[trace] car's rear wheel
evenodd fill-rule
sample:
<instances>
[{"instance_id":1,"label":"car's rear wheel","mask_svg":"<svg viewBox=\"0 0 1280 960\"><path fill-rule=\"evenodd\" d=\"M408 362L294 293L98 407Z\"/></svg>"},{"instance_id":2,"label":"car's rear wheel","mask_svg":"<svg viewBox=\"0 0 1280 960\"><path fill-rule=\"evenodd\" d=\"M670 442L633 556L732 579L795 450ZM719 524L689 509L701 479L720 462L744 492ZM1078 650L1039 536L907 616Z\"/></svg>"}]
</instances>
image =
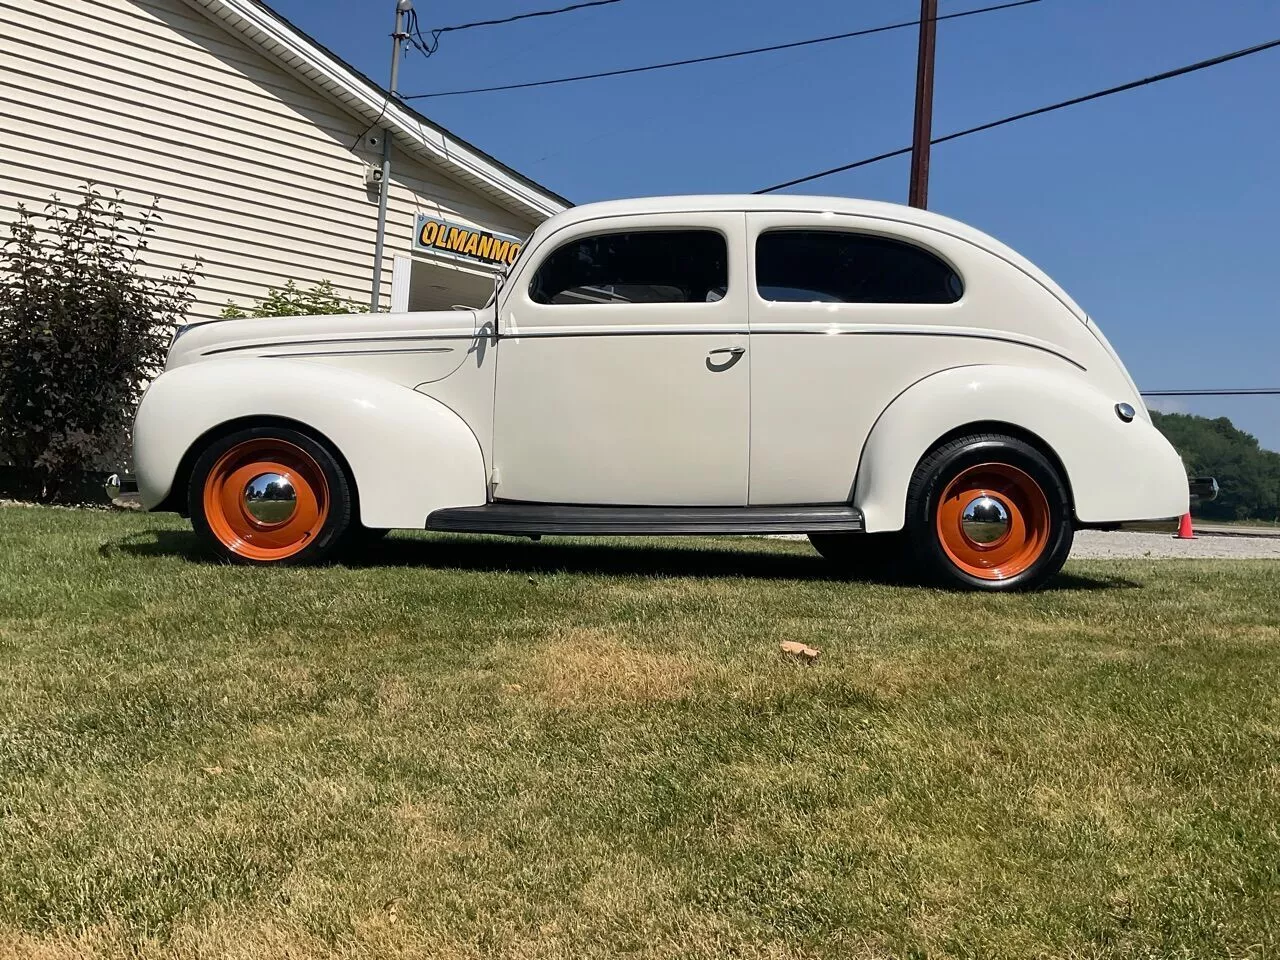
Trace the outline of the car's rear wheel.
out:
<instances>
[{"instance_id":1,"label":"car's rear wheel","mask_svg":"<svg viewBox=\"0 0 1280 960\"><path fill-rule=\"evenodd\" d=\"M1073 539L1069 490L1055 465L1036 447L1011 436L984 434L955 439L934 450L918 466L911 483L907 507L907 532L914 560L926 578L948 587L994 591L1037 588L1056 575L1069 555Z\"/></svg>"},{"instance_id":2,"label":"car's rear wheel","mask_svg":"<svg viewBox=\"0 0 1280 960\"><path fill-rule=\"evenodd\" d=\"M342 541L352 522L351 487L340 464L325 446L300 431L275 426L244 429L214 442L199 456L192 471L188 498L194 530L217 555L230 562L260 565L288 565L313 563L327 558Z\"/></svg>"}]
</instances>

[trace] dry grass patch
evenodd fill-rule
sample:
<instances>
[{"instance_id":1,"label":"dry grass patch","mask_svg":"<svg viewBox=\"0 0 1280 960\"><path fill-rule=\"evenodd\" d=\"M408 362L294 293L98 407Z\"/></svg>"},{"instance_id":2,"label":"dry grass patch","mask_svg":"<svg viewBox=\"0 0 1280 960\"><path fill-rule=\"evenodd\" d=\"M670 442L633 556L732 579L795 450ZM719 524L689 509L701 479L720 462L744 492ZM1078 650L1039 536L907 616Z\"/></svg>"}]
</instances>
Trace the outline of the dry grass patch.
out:
<instances>
[{"instance_id":1,"label":"dry grass patch","mask_svg":"<svg viewBox=\"0 0 1280 960\"><path fill-rule=\"evenodd\" d=\"M563 628L535 650L523 674L522 686L548 705L559 708L600 709L625 704L677 701L694 695L700 682L709 677L713 668L686 652L657 652L628 645L611 632L594 628Z\"/></svg>"},{"instance_id":2,"label":"dry grass patch","mask_svg":"<svg viewBox=\"0 0 1280 960\"><path fill-rule=\"evenodd\" d=\"M376 696L380 712L386 716L400 716L411 713L419 704L419 695L410 682L401 676L393 676L380 680Z\"/></svg>"}]
</instances>

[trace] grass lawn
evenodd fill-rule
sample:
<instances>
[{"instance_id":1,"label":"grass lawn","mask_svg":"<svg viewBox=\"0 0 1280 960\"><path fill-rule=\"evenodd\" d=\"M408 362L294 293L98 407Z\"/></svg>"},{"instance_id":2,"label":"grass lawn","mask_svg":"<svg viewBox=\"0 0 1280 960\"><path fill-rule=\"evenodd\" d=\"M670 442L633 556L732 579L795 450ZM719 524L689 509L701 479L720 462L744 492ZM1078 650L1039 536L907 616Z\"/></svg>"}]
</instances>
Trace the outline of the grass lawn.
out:
<instances>
[{"instance_id":1,"label":"grass lawn","mask_svg":"<svg viewBox=\"0 0 1280 960\"><path fill-rule=\"evenodd\" d=\"M0 524L0 957L140 956L317 957L1158 957L1275 956L1280 947L1280 562L1072 562L1054 590L1032 595L987 597L832 579L806 544L763 540L511 541L396 535L353 567L251 571L197 561L187 526L176 518L7 506ZM823 650L814 667L780 656L781 640L800 640Z\"/></svg>"}]
</instances>

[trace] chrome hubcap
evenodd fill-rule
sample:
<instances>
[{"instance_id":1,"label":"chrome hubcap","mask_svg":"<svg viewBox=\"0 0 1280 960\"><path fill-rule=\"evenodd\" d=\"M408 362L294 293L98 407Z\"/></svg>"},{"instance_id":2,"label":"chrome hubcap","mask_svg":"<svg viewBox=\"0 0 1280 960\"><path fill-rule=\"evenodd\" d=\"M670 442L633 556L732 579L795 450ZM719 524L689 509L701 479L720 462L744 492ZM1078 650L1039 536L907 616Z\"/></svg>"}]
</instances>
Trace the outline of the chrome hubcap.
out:
<instances>
[{"instance_id":1,"label":"chrome hubcap","mask_svg":"<svg viewBox=\"0 0 1280 960\"><path fill-rule=\"evenodd\" d=\"M245 513L255 522L264 526L273 526L287 521L293 516L297 506L297 497L292 482L287 476L275 473L263 473L253 478L246 486L242 496Z\"/></svg>"},{"instance_id":2,"label":"chrome hubcap","mask_svg":"<svg viewBox=\"0 0 1280 960\"><path fill-rule=\"evenodd\" d=\"M961 525L964 536L976 545L986 545L994 543L1004 537L1009 531L1011 524L1010 514L1006 506L999 499L983 495L975 498L964 508L961 519Z\"/></svg>"}]
</instances>

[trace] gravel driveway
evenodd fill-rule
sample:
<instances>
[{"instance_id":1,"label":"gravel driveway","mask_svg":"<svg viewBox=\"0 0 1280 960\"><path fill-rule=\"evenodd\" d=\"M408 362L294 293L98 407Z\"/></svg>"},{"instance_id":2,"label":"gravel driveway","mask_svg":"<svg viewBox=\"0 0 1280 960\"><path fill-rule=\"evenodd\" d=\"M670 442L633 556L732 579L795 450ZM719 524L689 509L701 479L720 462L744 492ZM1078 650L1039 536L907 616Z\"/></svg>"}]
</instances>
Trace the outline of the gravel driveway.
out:
<instances>
[{"instance_id":1,"label":"gravel driveway","mask_svg":"<svg viewBox=\"0 0 1280 960\"><path fill-rule=\"evenodd\" d=\"M1178 540L1170 534L1121 531L1111 532L1083 530L1076 532L1071 557L1075 559L1097 559L1101 558L1132 559L1280 559L1280 538L1259 538L1235 536L1206 536L1191 540ZM804 535L778 535L777 539L806 540Z\"/></svg>"},{"instance_id":2,"label":"gravel driveway","mask_svg":"<svg viewBox=\"0 0 1280 960\"><path fill-rule=\"evenodd\" d=\"M1280 539L1231 536L1206 536L1193 540L1179 540L1168 534L1119 531L1113 532L1083 530L1076 533L1071 557L1077 558L1167 558L1280 559Z\"/></svg>"}]
</instances>

